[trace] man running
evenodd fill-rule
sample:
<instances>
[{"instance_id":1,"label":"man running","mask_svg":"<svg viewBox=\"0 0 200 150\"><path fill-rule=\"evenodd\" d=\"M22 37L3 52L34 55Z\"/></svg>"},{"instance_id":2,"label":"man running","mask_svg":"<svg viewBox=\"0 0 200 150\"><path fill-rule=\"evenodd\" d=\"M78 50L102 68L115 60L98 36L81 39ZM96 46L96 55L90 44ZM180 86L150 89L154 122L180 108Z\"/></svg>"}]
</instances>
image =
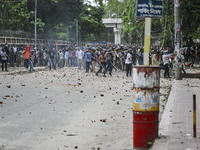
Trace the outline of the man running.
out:
<instances>
[{"instance_id":1,"label":"man running","mask_svg":"<svg viewBox=\"0 0 200 150\"><path fill-rule=\"evenodd\" d=\"M112 66L113 59L112 48L111 48L108 50L107 51L106 55L107 59L107 63L108 67L107 65L107 70L109 71L109 75L112 76L112 72L113 64Z\"/></svg>"}]
</instances>

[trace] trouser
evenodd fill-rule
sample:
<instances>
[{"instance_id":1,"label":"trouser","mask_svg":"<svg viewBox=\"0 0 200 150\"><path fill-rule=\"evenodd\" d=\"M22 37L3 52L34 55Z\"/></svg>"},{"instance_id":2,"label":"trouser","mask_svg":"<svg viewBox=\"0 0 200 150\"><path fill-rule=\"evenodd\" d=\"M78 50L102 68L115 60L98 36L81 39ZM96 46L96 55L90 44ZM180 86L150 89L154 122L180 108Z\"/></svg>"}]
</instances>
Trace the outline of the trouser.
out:
<instances>
[{"instance_id":1,"label":"trouser","mask_svg":"<svg viewBox=\"0 0 200 150\"><path fill-rule=\"evenodd\" d=\"M184 74L185 76L186 74L186 72L184 68L184 65L182 65L182 70Z\"/></svg>"},{"instance_id":2,"label":"trouser","mask_svg":"<svg viewBox=\"0 0 200 150\"><path fill-rule=\"evenodd\" d=\"M143 65L143 59L142 58L138 58L138 63L139 65Z\"/></svg>"},{"instance_id":3,"label":"trouser","mask_svg":"<svg viewBox=\"0 0 200 150\"><path fill-rule=\"evenodd\" d=\"M86 62L86 72L89 72L90 67L90 63L92 62Z\"/></svg>"},{"instance_id":4,"label":"trouser","mask_svg":"<svg viewBox=\"0 0 200 150\"><path fill-rule=\"evenodd\" d=\"M33 70L34 71L33 65L33 61L30 61L30 67L29 71L31 72Z\"/></svg>"},{"instance_id":5,"label":"trouser","mask_svg":"<svg viewBox=\"0 0 200 150\"><path fill-rule=\"evenodd\" d=\"M63 60L64 59L60 59L58 65L61 69L64 65Z\"/></svg>"},{"instance_id":6,"label":"trouser","mask_svg":"<svg viewBox=\"0 0 200 150\"><path fill-rule=\"evenodd\" d=\"M43 66L43 58L39 58L39 66Z\"/></svg>"},{"instance_id":7,"label":"trouser","mask_svg":"<svg viewBox=\"0 0 200 150\"><path fill-rule=\"evenodd\" d=\"M111 75L112 72L112 67L113 69L112 62L113 61L109 60L107 62L108 67L107 65L107 69Z\"/></svg>"},{"instance_id":8,"label":"trouser","mask_svg":"<svg viewBox=\"0 0 200 150\"><path fill-rule=\"evenodd\" d=\"M164 66L165 72L164 73L164 77L169 77L169 69L168 64L165 64Z\"/></svg>"},{"instance_id":9,"label":"trouser","mask_svg":"<svg viewBox=\"0 0 200 150\"><path fill-rule=\"evenodd\" d=\"M20 65L21 67L24 66L24 58L20 57Z\"/></svg>"},{"instance_id":10,"label":"trouser","mask_svg":"<svg viewBox=\"0 0 200 150\"><path fill-rule=\"evenodd\" d=\"M132 71L132 64L126 64L126 76L130 75L131 77Z\"/></svg>"},{"instance_id":11,"label":"trouser","mask_svg":"<svg viewBox=\"0 0 200 150\"><path fill-rule=\"evenodd\" d=\"M72 57L72 61L70 62L72 62L71 66L76 66L76 58L74 57Z\"/></svg>"},{"instance_id":12,"label":"trouser","mask_svg":"<svg viewBox=\"0 0 200 150\"><path fill-rule=\"evenodd\" d=\"M193 67L195 60L195 58L193 57L191 57L191 61L190 65Z\"/></svg>"},{"instance_id":13,"label":"trouser","mask_svg":"<svg viewBox=\"0 0 200 150\"><path fill-rule=\"evenodd\" d=\"M92 66L92 70L90 71L95 72L95 61L93 61L91 62Z\"/></svg>"},{"instance_id":14,"label":"trouser","mask_svg":"<svg viewBox=\"0 0 200 150\"><path fill-rule=\"evenodd\" d=\"M49 65L50 71L53 66L55 70L56 69L55 62L54 58L50 58L49 61Z\"/></svg>"},{"instance_id":15,"label":"trouser","mask_svg":"<svg viewBox=\"0 0 200 150\"><path fill-rule=\"evenodd\" d=\"M16 67L22 66L21 65L21 58L20 57L16 57Z\"/></svg>"},{"instance_id":16,"label":"trouser","mask_svg":"<svg viewBox=\"0 0 200 150\"><path fill-rule=\"evenodd\" d=\"M106 63L101 63L100 68L96 74L98 75L98 73L102 71L103 68L104 77L105 76L106 70Z\"/></svg>"},{"instance_id":17,"label":"trouser","mask_svg":"<svg viewBox=\"0 0 200 150\"><path fill-rule=\"evenodd\" d=\"M82 59L78 59L78 67L80 70L83 63L83 60Z\"/></svg>"},{"instance_id":18,"label":"trouser","mask_svg":"<svg viewBox=\"0 0 200 150\"><path fill-rule=\"evenodd\" d=\"M76 67L77 65L77 58L75 57L72 58L73 62L73 66Z\"/></svg>"},{"instance_id":19,"label":"trouser","mask_svg":"<svg viewBox=\"0 0 200 150\"><path fill-rule=\"evenodd\" d=\"M72 57L69 57L68 59L68 63L71 68L72 66Z\"/></svg>"},{"instance_id":20,"label":"trouser","mask_svg":"<svg viewBox=\"0 0 200 150\"><path fill-rule=\"evenodd\" d=\"M65 64L66 68L68 65L69 67L68 58L65 58Z\"/></svg>"},{"instance_id":21,"label":"trouser","mask_svg":"<svg viewBox=\"0 0 200 150\"><path fill-rule=\"evenodd\" d=\"M10 66L14 67L14 56L10 56Z\"/></svg>"},{"instance_id":22,"label":"trouser","mask_svg":"<svg viewBox=\"0 0 200 150\"><path fill-rule=\"evenodd\" d=\"M5 71L7 71L7 60L1 60L2 64L2 71L4 71L4 63L5 65Z\"/></svg>"},{"instance_id":23,"label":"trouser","mask_svg":"<svg viewBox=\"0 0 200 150\"><path fill-rule=\"evenodd\" d=\"M28 68L29 64L29 59L24 59L24 64L25 68L29 69Z\"/></svg>"}]
</instances>

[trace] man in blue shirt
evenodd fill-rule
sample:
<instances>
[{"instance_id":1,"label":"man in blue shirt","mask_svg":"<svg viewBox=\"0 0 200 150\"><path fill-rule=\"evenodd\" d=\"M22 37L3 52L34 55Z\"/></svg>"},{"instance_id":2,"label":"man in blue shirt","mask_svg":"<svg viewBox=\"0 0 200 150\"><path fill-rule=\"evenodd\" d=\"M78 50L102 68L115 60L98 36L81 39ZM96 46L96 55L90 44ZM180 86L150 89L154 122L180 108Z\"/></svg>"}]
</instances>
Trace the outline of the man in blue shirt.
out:
<instances>
[{"instance_id":1,"label":"man in blue shirt","mask_svg":"<svg viewBox=\"0 0 200 150\"><path fill-rule=\"evenodd\" d=\"M86 69L86 72L90 72L89 71L91 60L91 54L87 49L85 53Z\"/></svg>"}]
</instances>

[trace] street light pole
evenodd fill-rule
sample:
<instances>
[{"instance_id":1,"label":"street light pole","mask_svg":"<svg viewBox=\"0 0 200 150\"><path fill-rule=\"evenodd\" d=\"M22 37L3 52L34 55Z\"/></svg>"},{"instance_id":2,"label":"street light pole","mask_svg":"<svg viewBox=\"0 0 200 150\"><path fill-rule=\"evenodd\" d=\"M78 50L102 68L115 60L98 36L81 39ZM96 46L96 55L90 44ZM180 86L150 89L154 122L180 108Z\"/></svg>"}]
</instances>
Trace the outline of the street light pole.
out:
<instances>
[{"instance_id":1,"label":"street light pole","mask_svg":"<svg viewBox=\"0 0 200 150\"><path fill-rule=\"evenodd\" d=\"M35 43L34 46L36 50L37 42L37 0L35 0Z\"/></svg>"},{"instance_id":2,"label":"street light pole","mask_svg":"<svg viewBox=\"0 0 200 150\"><path fill-rule=\"evenodd\" d=\"M181 30L180 15L180 0L174 0L174 17L175 23L174 21L175 37L175 52L177 53L176 60L177 61L176 64L175 76L176 80L182 80L182 76L181 67L182 67L181 60L181 55L180 51L181 43L181 33L180 35Z\"/></svg>"}]
</instances>

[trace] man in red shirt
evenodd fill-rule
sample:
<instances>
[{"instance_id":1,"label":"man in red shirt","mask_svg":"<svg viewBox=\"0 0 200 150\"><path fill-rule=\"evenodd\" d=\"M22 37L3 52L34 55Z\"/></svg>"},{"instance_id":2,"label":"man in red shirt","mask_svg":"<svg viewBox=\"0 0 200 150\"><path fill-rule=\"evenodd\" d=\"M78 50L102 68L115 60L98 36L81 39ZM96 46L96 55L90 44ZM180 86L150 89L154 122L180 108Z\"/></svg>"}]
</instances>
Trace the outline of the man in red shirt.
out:
<instances>
[{"instance_id":1,"label":"man in red shirt","mask_svg":"<svg viewBox=\"0 0 200 150\"><path fill-rule=\"evenodd\" d=\"M29 63L29 56L31 52L31 48L32 49L30 46L26 46L26 47L23 52L24 56L24 64L27 69L28 69Z\"/></svg>"}]
</instances>

